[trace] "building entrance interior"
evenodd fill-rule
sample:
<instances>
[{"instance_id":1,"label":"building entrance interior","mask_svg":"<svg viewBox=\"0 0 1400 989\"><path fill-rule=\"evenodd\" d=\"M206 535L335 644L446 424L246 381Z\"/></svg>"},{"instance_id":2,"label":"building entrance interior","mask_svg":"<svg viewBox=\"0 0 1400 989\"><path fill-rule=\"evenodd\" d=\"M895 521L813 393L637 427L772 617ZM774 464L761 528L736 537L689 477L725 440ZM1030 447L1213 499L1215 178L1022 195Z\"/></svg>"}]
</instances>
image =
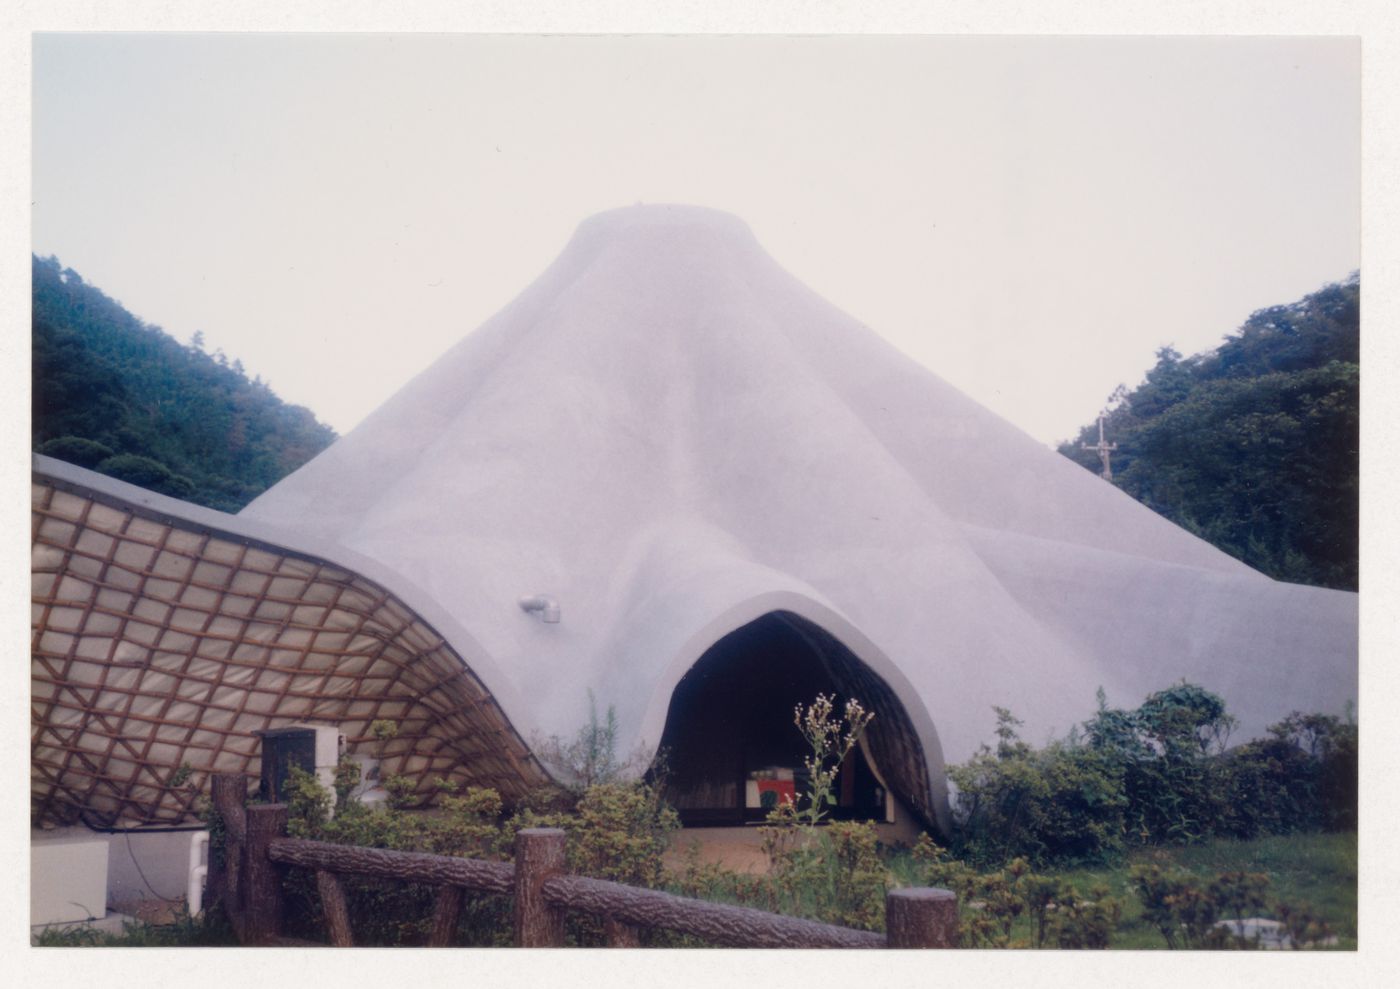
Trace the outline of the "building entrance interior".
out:
<instances>
[{"instance_id":1,"label":"building entrance interior","mask_svg":"<svg viewBox=\"0 0 1400 989\"><path fill-rule=\"evenodd\" d=\"M795 705L809 705L819 693L835 697L838 714L850 695L842 690L821 645L807 630L821 631L795 615L771 612L723 637L699 659L674 690L661 745L664 754L667 798L686 826L735 825L762 821L775 802L804 795L808 779L803 761L811 751L794 722ZM870 764L865 747L856 746L841 766L835 784L836 805L828 808L829 819L885 820L888 807L885 786ZM860 662L823 633L823 639L845 652L851 663ZM871 698L859 698L869 710Z\"/></svg>"}]
</instances>

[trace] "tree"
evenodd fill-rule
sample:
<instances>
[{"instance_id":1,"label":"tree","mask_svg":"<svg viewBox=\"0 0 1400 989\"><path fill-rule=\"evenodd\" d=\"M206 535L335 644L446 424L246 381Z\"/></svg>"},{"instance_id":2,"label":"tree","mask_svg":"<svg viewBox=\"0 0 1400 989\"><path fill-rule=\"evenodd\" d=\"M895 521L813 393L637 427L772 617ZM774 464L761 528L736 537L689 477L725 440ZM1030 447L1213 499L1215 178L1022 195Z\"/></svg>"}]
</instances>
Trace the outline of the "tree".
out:
<instances>
[{"instance_id":1,"label":"tree","mask_svg":"<svg viewBox=\"0 0 1400 989\"><path fill-rule=\"evenodd\" d=\"M305 409L284 404L265 384L249 382L240 362L203 353L204 335L197 331L185 347L163 331L140 321L56 258L32 258L33 447L45 453L220 510L233 511L331 444L336 434ZM125 455L140 461L113 459Z\"/></svg>"},{"instance_id":2,"label":"tree","mask_svg":"<svg viewBox=\"0 0 1400 989\"><path fill-rule=\"evenodd\" d=\"M1156 362L1136 389L1115 391L1106 414L1106 437L1117 444L1113 483L1149 507L1261 571L1279 579L1353 590L1357 583L1359 404L1359 280L1355 275L1345 283L1327 286L1297 303L1257 311L1215 351L1186 358L1170 347L1159 348ZM1080 446L1096 438L1097 424L1089 424L1059 452L1097 473L1098 459Z\"/></svg>"}]
</instances>

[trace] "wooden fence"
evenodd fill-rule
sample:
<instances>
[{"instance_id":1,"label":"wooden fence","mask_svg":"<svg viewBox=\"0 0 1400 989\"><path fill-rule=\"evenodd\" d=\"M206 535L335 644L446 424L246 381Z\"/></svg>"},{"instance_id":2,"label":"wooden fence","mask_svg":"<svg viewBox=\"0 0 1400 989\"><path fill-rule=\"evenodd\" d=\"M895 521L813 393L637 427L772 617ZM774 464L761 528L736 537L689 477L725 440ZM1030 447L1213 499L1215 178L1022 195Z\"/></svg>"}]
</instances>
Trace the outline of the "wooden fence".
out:
<instances>
[{"instance_id":1,"label":"wooden fence","mask_svg":"<svg viewBox=\"0 0 1400 989\"><path fill-rule=\"evenodd\" d=\"M563 947L565 914L569 909L601 917L610 947L638 946L641 928L661 928L695 936L719 946L774 948L914 948L957 946L957 901L951 891L923 888L893 890L886 895L886 934L855 930L743 907L720 904L565 873L565 833L557 828L522 829L517 836L514 864L286 838L286 804L245 806L247 783L243 776L214 776L211 797L226 829L222 863L211 862L207 903L222 903L242 944L300 944L283 937L282 872L292 866L314 871L331 945L352 946L350 917L340 877L347 874L437 886L430 946L445 947L451 943L467 891L514 896L514 942L521 947Z\"/></svg>"}]
</instances>

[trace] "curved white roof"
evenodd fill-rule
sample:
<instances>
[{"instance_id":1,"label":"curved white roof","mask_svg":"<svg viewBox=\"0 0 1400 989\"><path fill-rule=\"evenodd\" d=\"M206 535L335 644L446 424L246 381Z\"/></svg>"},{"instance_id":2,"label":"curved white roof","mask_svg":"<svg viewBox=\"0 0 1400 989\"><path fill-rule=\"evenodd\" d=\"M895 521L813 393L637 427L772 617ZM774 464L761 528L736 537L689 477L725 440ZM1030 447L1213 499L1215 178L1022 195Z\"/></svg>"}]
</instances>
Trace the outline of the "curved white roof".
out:
<instances>
[{"instance_id":1,"label":"curved white roof","mask_svg":"<svg viewBox=\"0 0 1400 989\"><path fill-rule=\"evenodd\" d=\"M1185 677L1223 694L1249 735L1294 709L1337 711L1356 698L1356 595L1275 583L1192 536L990 413L805 288L768 257L740 219L695 207L654 206L619 209L586 220L556 262L509 306L465 338L349 434L245 508L242 519L273 524L367 557L432 597L490 658L478 672L523 735L571 737L587 719L590 692L619 716L619 751L657 745L674 684L717 638L770 610L791 610L828 630L882 676L906 705L939 783L943 759L963 761L992 733L994 704L1025 719L1025 737L1038 742L1092 713L1096 687L1125 707ZM540 592L558 599L563 620L549 625L519 609L519 598Z\"/></svg>"}]
</instances>

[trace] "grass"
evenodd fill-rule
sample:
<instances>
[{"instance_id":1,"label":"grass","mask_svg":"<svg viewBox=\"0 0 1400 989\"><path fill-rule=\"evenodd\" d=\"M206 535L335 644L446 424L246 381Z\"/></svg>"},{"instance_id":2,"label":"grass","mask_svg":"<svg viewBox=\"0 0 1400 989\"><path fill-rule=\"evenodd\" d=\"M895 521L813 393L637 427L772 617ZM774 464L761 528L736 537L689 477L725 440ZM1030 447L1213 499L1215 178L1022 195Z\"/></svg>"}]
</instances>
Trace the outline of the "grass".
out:
<instances>
[{"instance_id":1,"label":"grass","mask_svg":"<svg viewBox=\"0 0 1400 989\"><path fill-rule=\"evenodd\" d=\"M1164 855L1169 863L1207 878L1229 871L1259 872L1269 876L1269 907L1262 915L1276 917L1273 905L1281 901L1296 905L1307 904L1326 921L1338 939L1337 949L1357 948L1357 834L1353 833L1315 833L1268 837L1245 841L1220 840L1191 846L1145 850L1130 856L1125 866L1110 873L1098 873L1101 881L1108 881L1116 896L1126 882L1127 869L1134 863L1151 861L1154 855ZM1141 920L1141 904L1127 889L1125 911L1114 946L1126 948L1164 948L1162 935ZM1088 869L1063 873L1074 883L1091 882Z\"/></svg>"},{"instance_id":2,"label":"grass","mask_svg":"<svg viewBox=\"0 0 1400 989\"><path fill-rule=\"evenodd\" d=\"M1241 871L1268 875L1268 907L1259 914L1277 919L1275 906L1279 901L1308 906L1325 921L1338 938L1337 949L1357 948L1357 834L1308 833L1243 841L1215 840L1195 845L1138 849L1117 862L1095 866L1048 868L1037 872L1065 879L1087 897L1094 886L1105 885L1123 908L1110 945L1114 949L1166 949L1163 935L1142 917L1143 907L1128 877L1133 866L1154 861L1191 872L1208 881L1225 872ZM700 870L699 881L686 888L672 884L672 892L767 909L760 877L737 875L712 866ZM889 854L886 864L894 880L901 885L917 885L916 867L907 851ZM1013 943L1025 946L1031 943L1030 923L1021 919L1013 930Z\"/></svg>"},{"instance_id":3,"label":"grass","mask_svg":"<svg viewBox=\"0 0 1400 989\"><path fill-rule=\"evenodd\" d=\"M38 947L167 947L234 946L238 944L229 925L221 916L191 918L186 912L169 924L160 924L143 921L126 921L120 933L103 932L89 926L73 926L45 929L32 937L33 944Z\"/></svg>"},{"instance_id":4,"label":"grass","mask_svg":"<svg viewBox=\"0 0 1400 989\"><path fill-rule=\"evenodd\" d=\"M1338 939L1337 950L1357 948L1357 835L1353 833L1311 833L1260 838L1246 841L1216 840L1189 846L1147 848L1134 851L1121 862L1110 865L1043 870L1048 874L1064 878L1085 894L1097 883L1108 887L1110 894L1121 901L1124 909L1110 946L1116 949L1164 949L1167 943L1157 929L1142 919L1142 906L1130 883L1129 872L1133 865L1155 861L1190 871L1207 880L1228 871L1258 872L1269 876L1268 908L1260 915L1278 918L1273 906L1280 901L1296 905L1307 904L1326 921ZM1029 928L1017 936L1029 937Z\"/></svg>"}]
</instances>

